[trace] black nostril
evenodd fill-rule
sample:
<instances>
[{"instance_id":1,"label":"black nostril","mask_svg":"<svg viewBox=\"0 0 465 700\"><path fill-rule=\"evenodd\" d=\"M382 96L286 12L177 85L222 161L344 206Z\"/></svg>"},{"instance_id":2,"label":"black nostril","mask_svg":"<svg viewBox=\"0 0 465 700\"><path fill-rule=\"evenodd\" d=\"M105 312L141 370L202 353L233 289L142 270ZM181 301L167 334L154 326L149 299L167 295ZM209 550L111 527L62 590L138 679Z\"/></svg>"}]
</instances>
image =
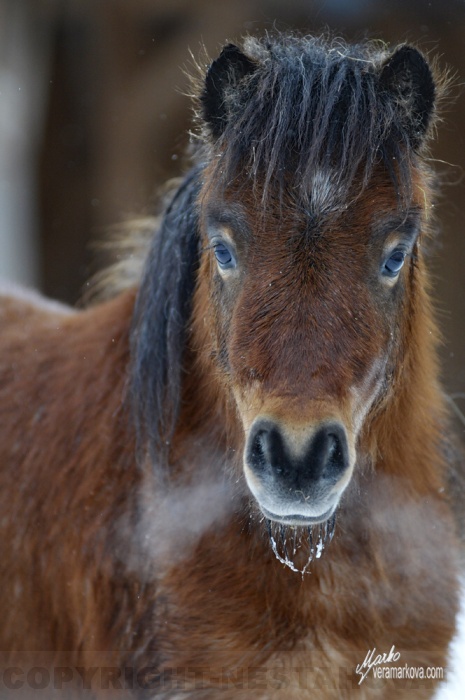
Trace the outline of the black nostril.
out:
<instances>
[{"instance_id":1,"label":"black nostril","mask_svg":"<svg viewBox=\"0 0 465 700\"><path fill-rule=\"evenodd\" d=\"M328 437L327 455L326 459L328 464L334 463L338 463L342 458L342 451L341 447L340 440L337 435L329 434Z\"/></svg>"},{"instance_id":2,"label":"black nostril","mask_svg":"<svg viewBox=\"0 0 465 700\"><path fill-rule=\"evenodd\" d=\"M265 451L265 443L267 440L267 434L265 430L259 430L256 434L251 443L251 447L250 451L251 461L255 468L262 469L266 467L267 461Z\"/></svg>"},{"instance_id":3,"label":"black nostril","mask_svg":"<svg viewBox=\"0 0 465 700\"><path fill-rule=\"evenodd\" d=\"M261 420L253 429L249 439L249 449L248 454L250 464L258 471L266 471L278 474L282 472L283 466L286 462L287 458L283 441L279 428L271 422Z\"/></svg>"},{"instance_id":4,"label":"black nostril","mask_svg":"<svg viewBox=\"0 0 465 700\"><path fill-rule=\"evenodd\" d=\"M308 455L308 459L313 463L313 468L314 476L318 478L323 477L337 480L341 474L347 467L349 462L347 440L344 428L340 425L336 424L329 424L320 428L315 435L312 441Z\"/></svg>"}]
</instances>

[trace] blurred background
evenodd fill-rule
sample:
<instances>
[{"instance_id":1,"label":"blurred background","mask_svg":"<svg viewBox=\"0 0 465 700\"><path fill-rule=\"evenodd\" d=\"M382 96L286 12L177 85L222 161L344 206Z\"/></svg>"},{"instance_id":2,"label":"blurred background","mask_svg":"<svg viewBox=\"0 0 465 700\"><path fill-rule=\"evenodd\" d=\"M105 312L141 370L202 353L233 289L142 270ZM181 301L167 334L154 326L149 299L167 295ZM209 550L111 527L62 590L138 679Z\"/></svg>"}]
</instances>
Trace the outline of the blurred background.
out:
<instances>
[{"instance_id":1,"label":"blurred background","mask_svg":"<svg viewBox=\"0 0 465 700\"><path fill-rule=\"evenodd\" d=\"M440 242L433 262L440 319L446 341L444 349L446 385L460 407L465 408L465 274L465 234L462 230L465 211L464 169L465 159L465 0L220 0L0 0L0 277L35 286L55 298L75 304L93 267L90 241L103 238L106 228L130 216L152 212L158 187L168 178L181 173L191 114L187 79L183 70L192 66L190 52L199 57L202 43L213 58L225 41L274 27L312 32L327 28L348 39L380 38L392 44L411 40L455 72L454 102L447 106L433 151L442 180L441 197L437 208L441 226Z\"/></svg>"}]
</instances>

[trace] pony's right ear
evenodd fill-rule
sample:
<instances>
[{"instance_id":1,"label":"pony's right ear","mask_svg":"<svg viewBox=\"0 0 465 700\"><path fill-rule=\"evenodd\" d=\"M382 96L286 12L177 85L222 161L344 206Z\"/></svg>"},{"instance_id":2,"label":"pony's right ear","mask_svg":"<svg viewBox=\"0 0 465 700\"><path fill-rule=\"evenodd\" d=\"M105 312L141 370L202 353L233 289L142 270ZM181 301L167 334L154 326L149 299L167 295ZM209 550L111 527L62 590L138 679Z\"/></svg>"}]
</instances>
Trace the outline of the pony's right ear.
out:
<instances>
[{"instance_id":1,"label":"pony's right ear","mask_svg":"<svg viewBox=\"0 0 465 700\"><path fill-rule=\"evenodd\" d=\"M205 80L204 87L200 96L203 120L207 123L214 138L219 138L225 129L228 117L225 96L227 90L236 86L241 79L255 71L257 65L250 59L234 44L228 44L223 49L220 55L209 67Z\"/></svg>"}]
</instances>

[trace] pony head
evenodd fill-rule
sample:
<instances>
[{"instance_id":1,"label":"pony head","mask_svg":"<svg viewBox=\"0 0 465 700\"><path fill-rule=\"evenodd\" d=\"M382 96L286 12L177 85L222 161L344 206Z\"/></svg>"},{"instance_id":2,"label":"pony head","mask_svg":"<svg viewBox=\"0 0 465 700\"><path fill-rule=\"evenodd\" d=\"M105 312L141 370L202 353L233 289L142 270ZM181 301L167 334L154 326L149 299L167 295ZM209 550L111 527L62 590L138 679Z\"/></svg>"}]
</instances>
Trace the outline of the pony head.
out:
<instances>
[{"instance_id":1,"label":"pony head","mask_svg":"<svg viewBox=\"0 0 465 700\"><path fill-rule=\"evenodd\" d=\"M154 241L139 294L134 322L132 394L139 419L159 453L173 435L179 411L187 344L197 358L199 375L208 375L213 394L232 407L242 434L243 472L252 500L269 520L294 527L322 523L332 517L351 478L372 418L382 409L402 375L407 333L421 300L423 267L419 245L428 219L428 174L420 158L434 116L436 87L430 67L418 49L405 45L390 53L371 43L353 47L316 39L280 36L246 40L242 48L228 44L207 71L199 96L202 141L195 166L173 198Z\"/></svg>"},{"instance_id":2,"label":"pony head","mask_svg":"<svg viewBox=\"0 0 465 700\"><path fill-rule=\"evenodd\" d=\"M425 222L423 182L418 157L434 113L435 87L430 68L418 50L404 45L389 56L366 46L354 48L289 37L275 42L248 40L243 50L229 44L209 68L201 96L207 161L199 202L199 224L204 252L199 276L198 295L203 309L208 306L210 334L202 339L215 361L225 391L231 391L244 432L243 470L249 489L266 518L290 526L310 525L331 519L353 472L362 433L369 418L389 392L402 352L402 329L414 291L420 233Z\"/></svg>"}]
</instances>

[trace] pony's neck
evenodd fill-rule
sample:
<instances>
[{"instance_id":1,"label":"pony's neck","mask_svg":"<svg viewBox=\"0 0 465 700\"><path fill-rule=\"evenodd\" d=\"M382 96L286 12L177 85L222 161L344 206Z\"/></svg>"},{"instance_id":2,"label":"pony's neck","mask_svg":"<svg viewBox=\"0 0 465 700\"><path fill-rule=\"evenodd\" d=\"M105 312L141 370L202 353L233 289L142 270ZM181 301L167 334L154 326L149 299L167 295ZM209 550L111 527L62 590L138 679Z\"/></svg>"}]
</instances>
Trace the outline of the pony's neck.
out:
<instances>
[{"instance_id":1,"label":"pony's neck","mask_svg":"<svg viewBox=\"0 0 465 700\"><path fill-rule=\"evenodd\" d=\"M205 330L205 336L199 336L194 330L187 344L187 348L183 360L183 376L181 410L174 439L174 443L181 444L184 440L191 441L193 437L199 444L228 456L228 460L243 449L243 430L232 394L227 386L220 381L215 363L211 356L211 341Z\"/></svg>"}]
</instances>

